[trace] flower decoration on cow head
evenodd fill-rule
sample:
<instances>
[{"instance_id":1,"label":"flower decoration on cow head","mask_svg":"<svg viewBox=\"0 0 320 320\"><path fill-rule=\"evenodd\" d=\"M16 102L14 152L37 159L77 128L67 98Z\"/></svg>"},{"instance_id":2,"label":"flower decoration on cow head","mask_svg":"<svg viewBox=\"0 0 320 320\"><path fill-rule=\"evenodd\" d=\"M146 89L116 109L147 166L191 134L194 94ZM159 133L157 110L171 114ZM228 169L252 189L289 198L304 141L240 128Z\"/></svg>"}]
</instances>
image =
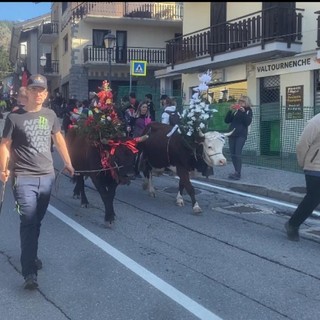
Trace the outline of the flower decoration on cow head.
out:
<instances>
[{"instance_id":1,"label":"flower decoration on cow head","mask_svg":"<svg viewBox=\"0 0 320 320\"><path fill-rule=\"evenodd\" d=\"M105 110L105 109L113 107L113 97L112 90L111 90L109 82L106 80L105 79L102 83L102 87L100 87L100 91L97 95L99 99L98 106L101 110Z\"/></svg>"},{"instance_id":2,"label":"flower decoration on cow head","mask_svg":"<svg viewBox=\"0 0 320 320\"><path fill-rule=\"evenodd\" d=\"M111 89L108 81L104 80L102 84L101 91L97 95L99 99L98 105L89 110L87 115L82 114L78 120L75 127L78 133L85 136L89 140L94 144L98 144L110 139L113 139L125 136L124 126L115 109L113 102L113 97Z\"/></svg>"},{"instance_id":3,"label":"flower decoration on cow head","mask_svg":"<svg viewBox=\"0 0 320 320\"><path fill-rule=\"evenodd\" d=\"M180 127L181 131L188 137L195 139L200 129L204 133L208 130L209 122L213 115L217 110L213 108L210 104L208 100L208 84L211 80L212 74L210 70L203 74L198 76L200 82L199 86L194 88L195 93L193 94L189 104L182 112L182 117L181 121L182 125Z\"/></svg>"}]
</instances>

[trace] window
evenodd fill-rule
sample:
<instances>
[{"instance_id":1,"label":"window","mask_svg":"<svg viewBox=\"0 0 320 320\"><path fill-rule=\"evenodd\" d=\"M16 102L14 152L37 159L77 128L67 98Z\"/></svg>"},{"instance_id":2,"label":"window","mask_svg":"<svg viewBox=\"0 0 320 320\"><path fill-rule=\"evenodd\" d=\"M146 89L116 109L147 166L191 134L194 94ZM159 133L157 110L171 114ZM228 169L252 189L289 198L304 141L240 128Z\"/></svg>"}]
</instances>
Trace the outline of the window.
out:
<instances>
[{"instance_id":1,"label":"window","mask_svg":"<svg viewBox=\"0 0 320 320\"><path fill-rule=\"evenodd\" d=\"M101 30L93 29L93 31L92 42L94 47L105 47L104 44L104 36L112 32L109 30Z\"/></svg>"},{"instance_id":2,"label":"window","mask_svg":"<svg viewBox=\"0 0 320 320\"><path fill-rule=\"evenodd\" d=\"M68 35L66 35L63 39L64 53L68 52Z\"/></svg>"},{"instance_id":3,"label":"window","mask_svg":"<svg viewBox=\"0 0 320 320\"><path fill-rule=\"evenodd\" d=\"M62 2L62 14L67 10L68 6L68 2Z\"/></svg>"},{"instance_id":4,"label":"window","mask_svg":"<svg viewBox=\"0 0 320 320\"><path fill-rule=\"evenodd\" d=\"M116 62L119 63L126 63L127 61L127 31L117 31L116 34Z\"/></svg>"}]
</instances>

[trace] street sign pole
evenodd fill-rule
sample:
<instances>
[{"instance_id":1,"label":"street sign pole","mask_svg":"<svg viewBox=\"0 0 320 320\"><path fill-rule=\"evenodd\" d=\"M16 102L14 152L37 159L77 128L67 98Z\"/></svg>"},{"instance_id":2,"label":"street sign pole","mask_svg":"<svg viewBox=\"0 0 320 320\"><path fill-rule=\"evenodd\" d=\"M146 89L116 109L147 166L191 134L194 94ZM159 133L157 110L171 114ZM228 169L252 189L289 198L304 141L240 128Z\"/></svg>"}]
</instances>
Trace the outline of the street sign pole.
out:
<instances>
[{"instance_id":1,"label":"street sign pole","mask_svg":"<svg viewBox=\"0 0 320 320\"><path fill-rule=\"evenodd\" d=\"M131 93L132 89L132 63L131 61L130 68L130 74L129 72L130 76L130 81L129 94Z\"/></svg>"}]
</instances>

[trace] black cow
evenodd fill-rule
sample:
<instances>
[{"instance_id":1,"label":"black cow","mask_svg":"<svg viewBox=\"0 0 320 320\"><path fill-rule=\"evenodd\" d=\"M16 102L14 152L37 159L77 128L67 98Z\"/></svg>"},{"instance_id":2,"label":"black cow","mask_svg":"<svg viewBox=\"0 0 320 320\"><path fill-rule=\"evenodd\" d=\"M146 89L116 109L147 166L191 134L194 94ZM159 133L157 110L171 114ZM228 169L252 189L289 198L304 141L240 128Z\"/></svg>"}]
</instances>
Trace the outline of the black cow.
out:
<instances>
[{"instance_id":1,"label":"black cow","mask_svg":"<svg viewBox=\"0 0 320 320\"><path fill-rule=\"evenodd\" d=\"M222 152L223 147L225 143L225 136L228 136L232 133L222 134L216 131L204 133L199 132L199 136L197 140L196 147L192 146L177 130L172 135L172 126L165 124L154 122L146 127L143 134L148 134L149 138L138 146L142 151L140 162L140 168L146 178L143 185L144 189L148 189L151 196L155 197L155 190L152 183L152 170L164 168L172 166L176 168L176 173L179 177L179 191L176 200L178 206L183 206L184 202L182 196L184 188L191 198L194 213L198 213L202 211L195 198L195 191L190 181L189 173L194 170L203 171L203 167L221 166L226 164L226 159Z\"/></svg>"},{"instance_id":2,"label":"black cow","mask_svg":"<svg viewBox=\"0 0 320 320\"><path fill-rule=\"evenodd\" d=\"M134 167L137 149L136 145L142 138L131 139L127 138L120 138L116 140L109 140L104 144L100 143L95 145L82 136L77 134L75 129L69 129L66 137L66 141L68 149L75 172L74 179L76 183L74 190L74 197L81 195L81 206L88 206L88 201L85 193L84 182L84 176L90 177L93 183L100 195L105 208L105 215L104 219L107 227L111 226L115 218L115 213L113 203L118 184L130 184L130 179L134 174Z\"/></svg>"}]
</instances>

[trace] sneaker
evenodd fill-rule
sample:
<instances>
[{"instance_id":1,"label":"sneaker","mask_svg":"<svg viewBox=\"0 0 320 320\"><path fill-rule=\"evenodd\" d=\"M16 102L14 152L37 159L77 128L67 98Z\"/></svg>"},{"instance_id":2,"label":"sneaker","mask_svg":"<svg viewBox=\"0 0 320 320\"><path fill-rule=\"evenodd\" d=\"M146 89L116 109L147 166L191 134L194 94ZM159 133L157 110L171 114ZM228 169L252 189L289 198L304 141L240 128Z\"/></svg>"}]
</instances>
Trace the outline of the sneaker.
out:
<instances>
[{"instance_id":1,"label":"sneaker","mask_svg":"<svg viewBox=\"0 0 320 320\"><path fill-rule=\"evenodd\" d=\"M288 239L292 241L299 241L300 239L299 232L299 228L293 226L289 224L289 222L288 220L285 224L285 231L286 229Z\"/></svg>"},{"instance_id":2,"label":"sneaker","mask_svg":"<svg viewBox=\"0 0 320 320\"><path fill-rule=\"evenodd\" d=\"M24 289L33 290L37 288L38 286L37 280L37 276L34 274L30 274L25 277Z\"/></svg>"},{"instance_id":3,"label":"sneaker","mask_svg":"<svg viewBox=\"0 0 320 320\"><path fill-rule=\"evenodd\" d=\"M38 258L36 258L35 261L35 263L37 270L41 270L43 266L42 261Z\"/></svg>"},{"instance_id":4,"label":"sneaker","mask_svg":"<svg viewBox=\"0 0 320 320\"><path fill-rule=\"evenodd\" d=\"M237 173L232 173L234 174L230 174L228 177L229 179L236 180L240 180L241 176L241 175Z\"/></svg>"}]
</instances>

